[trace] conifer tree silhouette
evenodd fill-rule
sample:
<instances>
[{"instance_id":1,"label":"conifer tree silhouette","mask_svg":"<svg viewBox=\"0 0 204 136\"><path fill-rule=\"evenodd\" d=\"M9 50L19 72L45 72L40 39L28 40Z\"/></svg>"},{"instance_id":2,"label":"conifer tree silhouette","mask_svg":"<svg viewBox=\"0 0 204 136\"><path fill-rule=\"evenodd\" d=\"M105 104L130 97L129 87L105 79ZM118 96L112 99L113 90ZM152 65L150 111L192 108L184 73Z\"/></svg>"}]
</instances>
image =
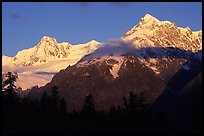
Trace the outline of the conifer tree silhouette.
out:
<instances>
[{"instance_id":1,"label":"conifer tree silhouette","mask_svg":"<svg viewBox=\"0 0 204 136\"><path fill-rule=\"evenodd\" d=\"M18 96L17 98L17 93L18 89L17 91L16 86L15 84L18 77L18 76L17 72L12 72L14 73L10 72L7 72L5 76L6 77L6 81L5 79L2 84L3 84L3 95L10 99L15 100L17 100Z\"/></svg>"},{"instance_id":2,"label":"conifer tree silhouette","mask_svg":"<svg viewBox=\"0 0 204 136\"><path fill-rule=\"evenodd\" d=\"M66 114L67 113L67 109L66 106L67 106L66 102L64 98L63 97L60 101L59 109L62 114Z\"/></svg>"},{"instance_id":3,"label":"conifer tree silhouette","mask_svg":"<svg viewBox=\"0 0 204 136\"><path fill-rule=\"evenodd\" d=\"M143 114L145 110L146 110L147 106L146 98L143 92L139 93L135 93L135 94L131 91L129 94L128 98L125 97L123 98L124 102L125 110L124 108L126 116L128 116L130 118L140 118L139 115L140 117L142 112Z\"/></svg>"},{"instance_id":4,"label":"conifer tree silhouette","mask_svg":"<svg viewBox=\"0 0 204 136\"><path fill-rule=\"evenodd\" d=\"M90 92L85 98L84 103L82 110L82 113L89 115L87 114L92 115L97 111L95 109L94 100Z\"/></svg>"},{"instance_id":5,"label":"conifer tree silhouette","mask_svg":"<svg viewBox=\"0 0 204 136\"><path fill-rule=\"evenodd\" d=\"M46 92L44 91L43 95L42 95L40 100L40 104L42 108L42 109L47 110L49 109L50 105L50 99Z\"/></svg>"},{"instance_id":6,"label":"conifer tree silhouette","mask_svg":"<svg viewBox=\"0 0 204 136\"><path fill-rule=\"evenodd\" d=\"M60 101L59 96L59 92L57 91L58 89L58 87L54 85L51 89L51 94L52 92L51 99L51 105L53 108L53 110L57 110L59 106Z\"/></svg>"}]
</instances>

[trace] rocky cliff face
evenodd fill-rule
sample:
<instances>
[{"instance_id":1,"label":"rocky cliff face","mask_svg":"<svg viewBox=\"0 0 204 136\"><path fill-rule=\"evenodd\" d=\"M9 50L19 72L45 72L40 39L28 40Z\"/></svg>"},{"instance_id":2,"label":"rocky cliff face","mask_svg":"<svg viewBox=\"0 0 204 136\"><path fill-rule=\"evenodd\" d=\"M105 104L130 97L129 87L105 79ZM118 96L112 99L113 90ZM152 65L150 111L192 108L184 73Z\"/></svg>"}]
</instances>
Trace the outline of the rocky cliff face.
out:
<instances>
[{"instance_id":1,"label":"rocky cliff face","mask_svg":"<svg viewBox=\"0 0 204 136\"><path fill-rule=\"evenodd\" d=\"M53 85L59 87L59 91L60 95L66 99L67 105L69 111L76 110L80 110L83 105L83 102L86 95L90 93L92 94L96 105L97 110L103 110L107 111L110 107L119 105L123 107L123 96L127 96L131 90L135 93L144 92L147 97L149 103L154 102L156 98L160 95L165 86L162 80L150 69L141 63L135 56L131 55L126 55L122 56L109 56L97 58L91 58L93 59L78 62L76 65L68 67L66 69L61 71L54 76L51 82L44 87L37 90L42 92L45 91L49 92ZM31 90L30 96L33 95Z\"/></svg>"}]
</instances>

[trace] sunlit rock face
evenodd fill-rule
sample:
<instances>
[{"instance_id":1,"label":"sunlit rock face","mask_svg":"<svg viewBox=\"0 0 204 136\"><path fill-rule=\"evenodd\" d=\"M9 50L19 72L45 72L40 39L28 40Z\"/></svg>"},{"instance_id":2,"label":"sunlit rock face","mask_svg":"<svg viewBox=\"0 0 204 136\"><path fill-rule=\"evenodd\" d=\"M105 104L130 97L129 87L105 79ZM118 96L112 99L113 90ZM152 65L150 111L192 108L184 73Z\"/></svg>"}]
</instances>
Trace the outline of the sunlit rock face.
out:
<instances>
[{"instance_id":1,"label":"sunlit rock face","mask_svg":"<svg viewBox=\"0 0 204 136\"><path fill-rule=\"evenodd\" d=\"M90 59L83 59L76 64L65 69L56 74L55 75L50 83L36 91L31 90L30 95L33 98L37 92L41 92L39 96L45 91L49 93L53 85L59 87L58 91L62 97L64 97L67 103L67 108L69 111L76 110L81 110L85 96L90 93L92 94L96 105L97 110L103 110L107 111L113 106L123 106L123 96L127 96L131 90L135 93L144 92L147 97L148 102L150 103L154 102L156 98L160 95L165 86L162 80L150 69L144 65L133 55L121 55L119 56L115 55L109 56L93 57Z\"/></svg>"}]
</instances>

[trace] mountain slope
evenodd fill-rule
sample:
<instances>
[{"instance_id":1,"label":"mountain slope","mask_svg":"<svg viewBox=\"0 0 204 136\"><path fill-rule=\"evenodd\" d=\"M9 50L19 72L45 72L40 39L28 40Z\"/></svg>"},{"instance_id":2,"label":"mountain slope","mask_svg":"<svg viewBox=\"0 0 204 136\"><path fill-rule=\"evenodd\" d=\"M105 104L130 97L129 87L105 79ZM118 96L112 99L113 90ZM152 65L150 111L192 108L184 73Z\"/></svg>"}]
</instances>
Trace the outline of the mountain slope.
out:
<instances>
[{"instance_id":1,"label":"mountain slope","mask_svg":"<svg viewBox=\"0 0 204 136\"><path fill-rule=\"evenodd\" d=\"M194 74L193 78L192 75L189 81L183 84L182 88L175 90L174 88L170 88L173 90L168 90L166 89L162 95L158 98L151 108L153 115L158 118L162 113L165 117L165 121L169 123L177 132L182 133L201 133L202 129L202 120L201 122L202 114L202 70L200 73L199 71L195 73ZM183 79L185 78L189 78L187 74ZM178 83L181 80L177 80ZM177 87L176 83L174 86Z\"/></svg>"},{"instance_id":2,"label":"mountain slope","mask_svg":"<svg viewBox=\"0 0 204 136\"><path fill-rule=\"evenodd\" d=\"M112 106L122 105L122 97L126 95L131 91L136 92L145 92L148 98L148 102L152 104L163 92L168 82L165 84L164 80L153 70L142 62L140 58L146 57L145 60L155 58L159 60L165 59L165 61L174 60L167 63L160 63L156 66L161 70L166 71L165 75L170 79L180 70L187 74L199 65L201 61L199 54L194 53L186 51L176 48L142 48L138 49L134 47L131 43L119 40L115 40L105 43L101 44L101 46L92 53L83 57L79 62L72 66L67 67L66 69L62 70L58 73L56 73L51 82L44 87L37 90L31 90L30 95L34 97L34 95L41 96L44 91L50 92L51 88L55 86L59 87L59 91L62 97L66 98L68 110L78 110L82 107L84 98L87 94L91 93L95 100L97 109L102 110L108 110ZM144 52L146 54L138 54ZM170 68L167 66L171 66ZM181 82L182 84L185 82Z\"/></svg>"},{"instance_id":3,"label":"mountain slope","mask_svg":"<svg viewBox=\"0 0 204 136\"><path fill-rule=\"evenodd\" d=\"M91 59L87 60L83 60L79 62L73 66L68 67L64 70L62 70L54 76L51 82L45 86L36 91L35 90L30 92L30 96L34 96L36 92L41 92L45 91L50 92L53 85L59 87L59 91L60 95L66 99L67 105L69 111L76 110L80 110L83 105L83 101L86 95L90 93L92 94L96 105L97 110L103 110L107 111L110 107L119 105L123 106L123 96L128 95L130 91L137 92L144 92L148 98L148 102L152 103L161 93L165 86L161 79L157 77L155 73L150 69L144 65L134 56L129 54L130 55L124 55L116 56L118 55L108 56L102 56L99 58L95 57Z\"/></svg>"},{"instance_id":4,"label":"mountain slope","mask_svg":"<svg viewBox=\"0 0 204 136\"><path fill-rule=\"evenodd\" d=\"M185 28L177 27L175 23L172 23L168 21L160 21L154 17L147 13L141 20L138 24L131 29L122 36L121 39L127 42L132 42L136 49L137 49L136 53L139 57L139 60L144 64L150 68L167 83L176 72L186 63L190 61L192 62L196 61L200 61L202 57L202 30L194 32L192 32L189 28Z\"/></svg>"}]
</instances>

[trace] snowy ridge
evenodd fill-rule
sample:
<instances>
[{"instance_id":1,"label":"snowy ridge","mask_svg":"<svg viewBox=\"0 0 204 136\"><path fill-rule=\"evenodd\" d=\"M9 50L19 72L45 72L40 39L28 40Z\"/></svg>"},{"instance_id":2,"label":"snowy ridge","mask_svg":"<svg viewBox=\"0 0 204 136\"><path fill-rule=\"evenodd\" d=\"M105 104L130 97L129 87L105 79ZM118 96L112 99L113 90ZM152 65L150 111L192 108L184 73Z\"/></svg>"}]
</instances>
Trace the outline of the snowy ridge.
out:
<instances>
[{"instance_id":1,"label":"snowy ridge","mask_svg":"<svg viewBox=\"0 0 204 136\"><path fill-rule=\"evenodd\" d=\"M86 55L92 52L97 48L100 43L94 40L84 44L72 45L71 44L66 42L58 43L57 44L57 39L46 36L45 35L35 47L19 51L15 57L6 57L4 56L2 57L3 65L7 65L8 62L12 64L12 65L23 66L31 66L40 65L44 63L47 63L54 60L68 60L72 59L76 62L75 63L85 55ZM8 60L9 58L9 62Z\"/></svg>"}]
</instances>

